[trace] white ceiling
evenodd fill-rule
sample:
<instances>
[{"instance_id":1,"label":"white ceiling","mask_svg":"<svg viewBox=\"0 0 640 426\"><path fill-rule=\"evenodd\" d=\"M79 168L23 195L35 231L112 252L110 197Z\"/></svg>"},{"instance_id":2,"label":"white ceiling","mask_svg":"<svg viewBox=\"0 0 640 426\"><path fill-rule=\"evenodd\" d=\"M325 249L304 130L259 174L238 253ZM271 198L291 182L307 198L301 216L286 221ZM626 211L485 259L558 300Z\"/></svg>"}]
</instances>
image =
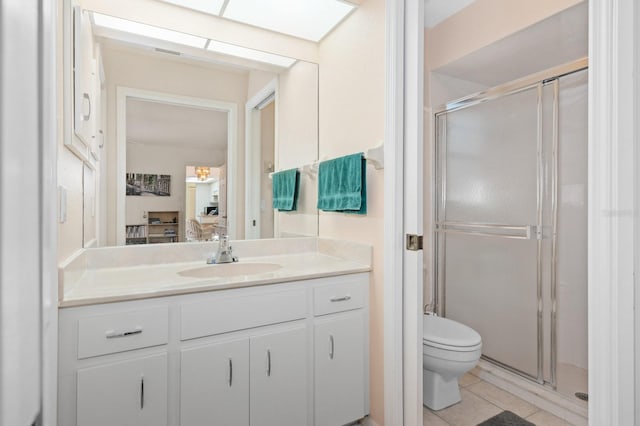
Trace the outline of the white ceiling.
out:
<instances>
[{"instance_id":1,"label":"white ceiling","mask_svg":"<svg viewBox=\"0 0 640 426\"><path fill-rule=\"evenodd\" d=\"M334 29L347 16L355 9L355 5L346 0L190 0L159 0L165 2L170 3L227 19L277 32L312 41L318 42Z\"/></svg>"},{"instance_id":2,"label":"white ceiling","mask_svg":"<svg viewBox=\"0 0 640 426\"><path fill-rule=\"evenodd\" d=\"M431 28L473 3L476 0L425 0L424 5L424 24L426 28Z\"/></svg>"},{"instance_id":3,"label":"white ceiling","mask_svg":"<svg viewBox=\"0 0 640 426\"><path fill-rule=\"evenodd\" d=\"M492 44L476 51L434 71L451 77L481 84L488 88L547 69L588 56L588 2L582 2L576 5Z\"/></svg>"},{"instance_id":4,"label":"white ceiling","mask_svg":"<svg viewBox=\"0 0 640 426\"><path fill-rule=\"evenodd\" d=\"M209 148L215 150L227 150L227 114L223 112L135 99L128 99L127 104L126 131L127 141L148 145L188 147L193 148Z\"/></svg>"},{"instance_id":5,"label":"white ceiling","mask_svg":"<svg viewBox=\"0 0 640 426\"><path fill-rule=\"evenodd\" d=\"M159 27L99 13L92 11L91 16L94 34L99 37L150 48L158 48L173 52L174 54L188 56L215 63L228 62L255 68L261 64L270 68L285 69L296 63L296 59L212 40Z\"/></svg>"}]
</instances>

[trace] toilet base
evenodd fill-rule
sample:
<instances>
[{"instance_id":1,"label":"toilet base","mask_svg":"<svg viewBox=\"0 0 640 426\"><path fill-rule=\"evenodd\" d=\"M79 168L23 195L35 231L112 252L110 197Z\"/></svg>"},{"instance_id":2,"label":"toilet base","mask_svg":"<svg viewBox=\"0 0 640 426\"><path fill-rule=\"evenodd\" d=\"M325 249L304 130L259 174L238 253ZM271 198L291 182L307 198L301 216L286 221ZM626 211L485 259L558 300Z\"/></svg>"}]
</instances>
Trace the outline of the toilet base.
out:
<instances>
[{"instance_id":1,"label":"toilet base","mask_svg":"<svg viewBox=\"0 0 640 426\"><path fill-rule=\"evenodd\" d=\"M444 380L439 374L423 369L423 404L430 409L435 411L443 409L455 404L461 401L461 396L457 376L448 381Z\"/></svg>"}]
</instances>

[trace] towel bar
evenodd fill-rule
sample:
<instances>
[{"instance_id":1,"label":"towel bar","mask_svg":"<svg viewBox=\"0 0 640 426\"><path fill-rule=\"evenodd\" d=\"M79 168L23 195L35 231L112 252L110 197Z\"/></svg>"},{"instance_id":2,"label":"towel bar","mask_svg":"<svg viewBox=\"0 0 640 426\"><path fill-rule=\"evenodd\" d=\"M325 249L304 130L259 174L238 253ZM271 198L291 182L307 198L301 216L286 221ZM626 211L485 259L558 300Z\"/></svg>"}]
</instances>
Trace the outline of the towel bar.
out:
<instances>
[{"instance_id":1,"label":"towel bar","mask_svg":"<svg viewBox=\"0 0 640 426\"><path fill-rule=\"evenodd\" d=\"M378 146L368 149L364 155L364 156L368 163L372 164L376 170L384 169L384 142L381 142ZM319 160L309 164L304 165L298 168L301 174L306 174L310 176L317 174L319 163L324 160ZM269 179L272 179L273 172L269 174Z\"/></svg>"}]
</instances>

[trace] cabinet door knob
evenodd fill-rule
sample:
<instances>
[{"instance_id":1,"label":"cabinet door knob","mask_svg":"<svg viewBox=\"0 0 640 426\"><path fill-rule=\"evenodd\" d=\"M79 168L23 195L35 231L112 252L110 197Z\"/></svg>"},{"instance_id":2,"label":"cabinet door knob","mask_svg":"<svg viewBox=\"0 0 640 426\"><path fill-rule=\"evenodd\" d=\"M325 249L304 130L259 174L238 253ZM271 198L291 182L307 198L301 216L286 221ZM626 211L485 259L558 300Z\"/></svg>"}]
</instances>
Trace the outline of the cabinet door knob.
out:
<instances>
[{"instance_id":1,"label":"cabinet door knob","mask_svg":"<svg viewBox=\"0 0 640 426\"><path fill-rule=\"evenodd\" d=\"M271 355L270 350L267 350L267 364L266 373L267 377L270 377L271 375Z\"/></svg>"},{"instance_id":2,"label":"cabinet door knob","mask_svg":"<svg viewBox=\"0 0 640 426\"><path fill-rule=\"evenodd\" d=\"M334 351L335 347L334 342L334 336L332 335L329 336L330 348L329 357L332 361L334 358Z\"/></svg>"},{"instance_id":3,"label":"cabinet door knob","mask_svg":"<svg viewBox=\"0 0 640 426\"><path fill-rule=\"evenodd\" d=\"M228 384L230 388L232 386L233 374L233 367L232 358L229 358L228 361L229 370L228 379Z\"/></svg>"}]
</instances>

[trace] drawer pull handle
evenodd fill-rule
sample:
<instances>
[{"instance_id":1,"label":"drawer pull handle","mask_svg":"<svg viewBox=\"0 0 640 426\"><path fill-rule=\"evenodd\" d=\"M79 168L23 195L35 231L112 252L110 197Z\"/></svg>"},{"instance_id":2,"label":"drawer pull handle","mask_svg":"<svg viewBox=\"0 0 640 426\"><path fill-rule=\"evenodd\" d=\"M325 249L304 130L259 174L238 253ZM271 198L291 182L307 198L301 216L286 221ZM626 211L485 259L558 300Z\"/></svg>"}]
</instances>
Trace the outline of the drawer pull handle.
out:
<instances>
[{"instance_id":1,"label":"drawer pull handle","mask_svg":"<svg viewBox=\"0 0 640 426\"><path fill-rule=\"evenodd\" d=\"M334 337L335 336L331 335L329 337L330 344L330 348L329 359L332 360L334 359L334 351L335 347L334 342Z\"/></svg>"},{"instance_id":2,"label":"drawer pull handle","mask_svg":"<svg viewBox=\"0 0 640 426\"><path fill-rule=\"evenodd\" d=\"M232 359L230 358L228 359L229 369L229 376L228 383L229 387L232 387L233 373L233 368Z\"/></svg>"},{"instance_id":3,"label":"drawer pull handle","mask_svg":"<svg viewBox=\"0 0 640 426\"><path fill-rule=\"evenodd\" d=\"M144 376L141 376L140 389L140 408L141 410L144 409Z\"/></svg>"},{"instance_id":4,"label":"drawer pull handle","mask_svg":"<svg viewBox=\"0 0 640 426\"><path fill-rule=\"evenodd\" d=\"M267 350L267 366L266 373L267 377L270 377L271 375L271 355L270 350Z\"/></svg>"},{"instance_id":5,"label":"drawer pull handle","mask_svg":"<svg viewBox=\"0 0 640 426\"><path fill-rule=\"evenodd\" d=\"M106 338L108 339L126 337L135 335L142 334L143 330L141 327L137 327L135 330L120 332L118 332L114 330L110 330L106 332Z\"/></svg>"},{"instance_id":6,"label":"drawer pull handle","mask_svg":"<svg viewBox=\"0 0 640 426\"><path fill-rule=\"evenodd\" d=\"M345 295L347 296L339 297L333 297L329 300L332 302L338 302L347 301L351 299L351 296L349 295Z\"/></svg>"}]
</instances>

